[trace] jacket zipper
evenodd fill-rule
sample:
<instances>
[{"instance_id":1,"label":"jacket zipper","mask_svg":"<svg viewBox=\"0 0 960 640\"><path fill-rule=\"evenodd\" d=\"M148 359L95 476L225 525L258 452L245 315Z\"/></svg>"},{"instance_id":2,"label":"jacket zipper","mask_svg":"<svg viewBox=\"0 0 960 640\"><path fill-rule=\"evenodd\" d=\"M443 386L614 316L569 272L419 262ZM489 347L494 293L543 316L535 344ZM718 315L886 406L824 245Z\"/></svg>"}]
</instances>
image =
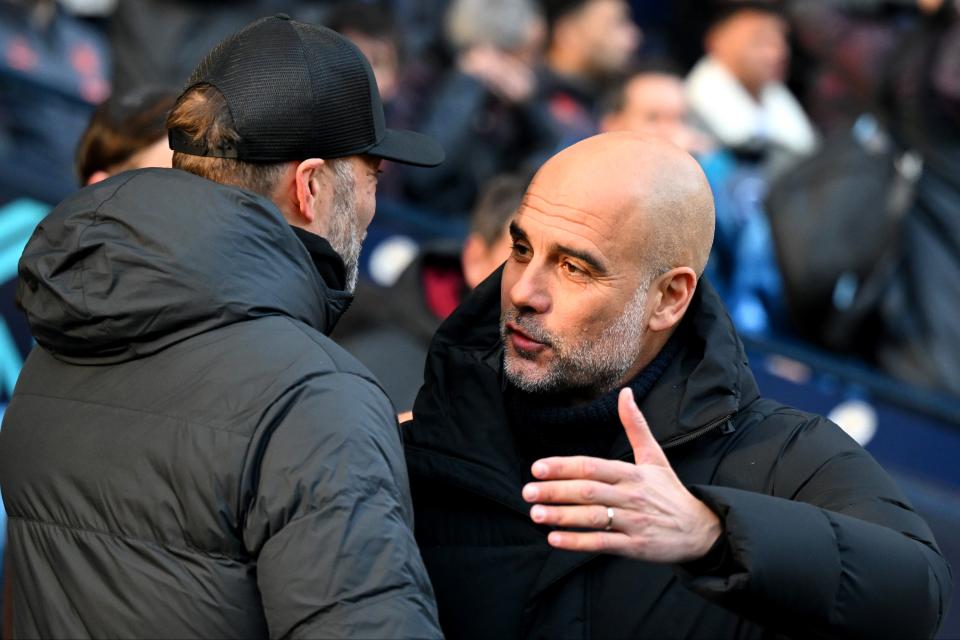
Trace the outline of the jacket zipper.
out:
<instances>
[{"instance_id":1,"label":"jacket zipper","mask_svg":"<svg viewBox=\"0 0 960 640\"><path fill-rule=\"evenodd\" d=\"M723 416L694 431L666 442L660 445L664 450L685 444L702 436L722 425L721 433L725 435L733 433L736 429L732 422L732 418L736 414L732 413ZM621 457L621 459L626 459L632 456L631 452Z\"/></svg>"},{"instance_id":2,"label":"jacket zipper","mask_svg":"<svg viewBox=\"0 0 960 640\"><path fill-rule=\"evenodd\" d=\"M666 449L671 448L685 444L706 434L718 427L722 426L721 432L725 435L735 432L735 427L732 422L732 418L734 414L728 414L717 419L694 431L666 442L661 445L661 449Z\"/></svg>"}]
</instances>

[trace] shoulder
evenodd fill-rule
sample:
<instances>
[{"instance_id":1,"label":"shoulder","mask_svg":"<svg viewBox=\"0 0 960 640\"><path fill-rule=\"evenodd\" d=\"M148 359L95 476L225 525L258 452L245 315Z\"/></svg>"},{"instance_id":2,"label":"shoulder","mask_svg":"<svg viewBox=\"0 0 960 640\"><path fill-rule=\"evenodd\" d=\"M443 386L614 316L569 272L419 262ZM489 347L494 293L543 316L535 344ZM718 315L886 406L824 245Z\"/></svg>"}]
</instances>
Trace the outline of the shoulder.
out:
<instances>
[{"instance_id":1,"label":"shoulder","mask_svg":"<svg viewBox=\"0 0 960 640\"><path fill-rule=\"evenodd\" d=\"M252 445L254 450L262 449L263 462L286 467L294 460L313 460L313 464L349 465L355 469L366 469L370 475L376 475L369 465L380 466L385 460L391 468L403 457L395 410L380 385L365 367L330 339L302 324L282 319L273 326L276 331L263 347L272 351L268 369L258 371L272 387L258 405L260 409Z\"/></svg>"},{"instance_id":2,"label":"shoulder","mask_svg":"<svg viewBox=\"0 0 960 640\"><path fill-rule=\"evenodd\" d=\"M306 378L330 374L337 374L359 378L375 386L379 386L372 373L359 361L331 338L304 323L286 316L268 316L251 322L241 323L234 328L248 358L264 374L277 370L285 378Z\"/></svg>"},{"instance_id":3,"label":"shoulder","mask_svg":"<svg viewBox=\"0 0 960 640\"><path fill-rule=\"evenodd\" d=\"M760 399L752 403L737 416L735 441L724 458L718 480L722 484L744 485L758 491L790 498L813 476L839 461L846 461L848 469L868 467L879 472L879 466L865 450L836 424L824 417L790 407L768 399Z\"/></svg>"},{"instance_id":4,"label":"shoulder","mask_svg":"<svg viewBox=\"0 0 960 640\"><path fill-rule=\"evenodd\" d=\"M164 356L164 370L182 372L186 378L203 380L202 388L190 390L184 405L196 417L218 421L229 420L232 430L246 432L255 439L270 438L280 424L314 433L328 433L351 428L358 422L357 416L364 411L370 413L363 422L365 428L375 424L380 433L396 429L392 407L375 376L351 355L332 340L304 323L279 315L237 323L187 341ZM202 371L202 375L191 375L194 370Z\"/></svg>"}]
</instances>

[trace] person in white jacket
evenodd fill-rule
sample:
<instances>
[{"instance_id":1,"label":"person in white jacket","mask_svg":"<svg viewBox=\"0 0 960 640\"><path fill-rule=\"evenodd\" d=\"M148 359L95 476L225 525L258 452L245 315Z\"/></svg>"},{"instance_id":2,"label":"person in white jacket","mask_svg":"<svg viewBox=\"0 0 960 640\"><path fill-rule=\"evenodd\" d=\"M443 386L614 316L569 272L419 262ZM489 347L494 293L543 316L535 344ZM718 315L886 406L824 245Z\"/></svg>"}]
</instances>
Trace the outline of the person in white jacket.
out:
<instances>
[{"instance_id":1,"label":"person in white jacket","mask_svg":"<svg viewBox=\"0 0 960 640\"><path fill-rule=\"evenodd\" d=\"M787 38L787 22L771 2L729 2L707 32L705 43L706 54L695 66L687 78L686 89L691 109L698 123L725 147L739 151L744 150L764 154L769 168L774 162L774 155L802 156L812 152L816 144L816 134L802 107L783 82L790 54Z\"/></svg>"}]
</instances>

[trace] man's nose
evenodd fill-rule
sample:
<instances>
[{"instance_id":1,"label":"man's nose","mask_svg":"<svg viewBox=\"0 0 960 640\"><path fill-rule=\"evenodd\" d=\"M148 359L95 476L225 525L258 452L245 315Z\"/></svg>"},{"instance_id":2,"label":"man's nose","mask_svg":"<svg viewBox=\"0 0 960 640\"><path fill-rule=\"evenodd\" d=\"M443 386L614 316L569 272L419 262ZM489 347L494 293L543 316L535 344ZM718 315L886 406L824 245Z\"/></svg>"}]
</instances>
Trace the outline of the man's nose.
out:
<instances>
[{"instance_id":1,"label":"man's nose","mask_svg":"<svg viewBox=\"0 0 960 640\"><path fill-rule=\"evenodd\" d=\"M551 301L546 275L540 269L528 264L517 281L511 288L509 293L511 301L515 308L522 310L526 309L538 314L546 313L550 309Z\"/></svg>"}]
</instances>

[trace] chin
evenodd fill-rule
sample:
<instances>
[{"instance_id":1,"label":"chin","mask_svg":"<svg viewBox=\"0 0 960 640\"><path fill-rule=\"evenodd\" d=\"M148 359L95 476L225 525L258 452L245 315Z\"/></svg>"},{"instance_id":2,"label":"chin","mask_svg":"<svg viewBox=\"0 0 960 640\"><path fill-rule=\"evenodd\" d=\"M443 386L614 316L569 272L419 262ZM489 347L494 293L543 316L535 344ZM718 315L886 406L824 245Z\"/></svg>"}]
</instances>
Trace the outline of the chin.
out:
<instances>
[{"instance_id":1,"label":"chin","mask_svg":"<svg viewBox=\"0 0 960 640\"><path fill-rule=\"evenodd\" d=\"M519 356L512 348L509 347L504 357L504 370L508 378L515 384L522 387L530 386L534 386L541 382L545 377L545 369L534 361Z\"/></svg>"}]
</instances>

